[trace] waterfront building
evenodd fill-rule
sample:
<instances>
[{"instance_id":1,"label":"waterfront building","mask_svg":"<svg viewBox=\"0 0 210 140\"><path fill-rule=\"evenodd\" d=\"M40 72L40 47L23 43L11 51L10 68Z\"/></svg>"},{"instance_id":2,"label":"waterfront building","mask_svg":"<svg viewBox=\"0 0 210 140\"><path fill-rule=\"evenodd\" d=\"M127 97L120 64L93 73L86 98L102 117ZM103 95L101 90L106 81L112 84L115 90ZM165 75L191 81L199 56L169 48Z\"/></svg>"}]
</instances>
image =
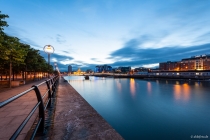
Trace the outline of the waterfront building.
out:
<instances>
[{"instance_id":1,"label":"waterfront building","mask_svg":"<svg viewBox=\"0 0 210 140\"><path fill-rule=\"evenodd\" d=\"M72 73L75 75L82 75L86 73L84 72L83 72L79 67L78 70Z\"/></svg>"},{"instance_id":2,"label":"waterfront building","mask_svg":"<svg viewBox=\"0 0 210 140\"><path fill-rule=\"evenodd\" d=\"M95 68L95 72L100 73L111 72L112 71L112 67L107 65L97 65Z\"/></svg>"},{"instance_id":3,"label":"waterfront building","mask_svg":"<svg viewBox=\"0 0 210 140\"><path fill-rule=\"evenodd\" d=\"M165 62L159 63L159 69L162 71L181 71L198 70L210 70L210 54L206 55L203 55L193 56L190 58L185 58L180 61L174 62L169 61Z\"/></svg>"},{"instance_id":4,"label":"waterfront building","mask_svg":"<svg viewBox=\"0 0 210 140\"><path fill-rule=\"evenodd\" d=\"M87 68L86 73L93 73L93 70L92 69L88 69Z\"/></svg>"},{"instance_id":5,"label":"waterfront building","mask_svg":"<svg viewBox=\"0 0 210 140\"><path fill-rule=\"evenodd\" d=\"M122 73L129 73L131 71L131 67L129 66L127 67L118 67L118 71L120 71Z\"/></svg>"},{"instance_id":6,"label":"waterfront building","mask_svg":"<svg viewBox=\"0 0 210 140\"><path fill-rule=\"evenodd\" d=\"M68 73L72 73L72 66L70 64L68 67Z\"/></svg>"},{"instance_id":7,"label":"waterfront building","mask_svg":"<svg viewBox=\"0 0 210 140\"><path fill-rule=\"evenodd\" d=\"M140 68L136 68L135 67L134 72L147 72L151 69L143 67L138 67Z\"/></svg>"},{"instance_id":8,"label":"waterfront building","mask_svg":"<svg viewBox=\"0 0 210 140\"><path fill-rule=\"evenodd\" d=\"M116 68L112 68L112 72L116 73L118 69Z\"/></svg>"},{"instance_id":9,"label":"waterfront building","mask_svg":"<svg viewBox=\"0 0 210 140\"><path fill-rule=\"evenodd\" d=\"M179 61L177 62L166 61L168 62L159 63L159 70L170 70L168 71L172 70L172 71L176 70L180 70L180 62Z\"/></svg>"}]
</instances>

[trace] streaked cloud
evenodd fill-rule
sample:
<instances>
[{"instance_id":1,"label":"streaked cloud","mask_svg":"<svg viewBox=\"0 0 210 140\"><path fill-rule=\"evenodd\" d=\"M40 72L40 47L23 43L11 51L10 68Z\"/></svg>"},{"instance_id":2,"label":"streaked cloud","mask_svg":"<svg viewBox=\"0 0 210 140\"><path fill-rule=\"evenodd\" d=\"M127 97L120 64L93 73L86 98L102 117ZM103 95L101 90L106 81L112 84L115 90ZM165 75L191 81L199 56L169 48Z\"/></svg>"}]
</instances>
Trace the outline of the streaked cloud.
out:
<instances>
[{"instance_id":1,"label":"streaked cloud","mask_svg":"<svg viewBox=\"0 0 210 140\"><path fill-rule=\"evenodd\" d=\"M56 41L60 44L62 44L66 42L65 38L59 34L57 34L56 37Z\"/></svg>"}]
</instances>

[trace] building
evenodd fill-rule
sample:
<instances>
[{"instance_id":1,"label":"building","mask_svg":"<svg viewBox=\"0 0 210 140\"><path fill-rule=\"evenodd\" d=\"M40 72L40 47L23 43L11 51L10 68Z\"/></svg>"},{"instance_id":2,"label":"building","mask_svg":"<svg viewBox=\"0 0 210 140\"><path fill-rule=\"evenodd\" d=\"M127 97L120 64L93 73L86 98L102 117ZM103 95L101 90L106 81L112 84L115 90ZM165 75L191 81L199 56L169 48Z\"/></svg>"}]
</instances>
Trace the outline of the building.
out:
<instances>
[{"instance_id":1,"label":"building","mask_svg":"<svg viewBox=\"0 0 210 140\"><path fill-rule=\"evenodd\" d=\"M86 73L93 73L93 70L92 69L88 69L87 68Z\"/></svg>"},{"instance_id":2,"label":"building","mask_svg":"<svg viewBox=\"0 0 210 140\"><path fill-rule=\"evenodd\" d=\"M99 65L95 67L95 72L100 73L107 72L111 72L112 71L112 67L107 65Z\"/></svg>"},{"instance_id":3,"label":"building","mask_svg":"<svg viewBox=\"0 0 210 140\"><path fill-rule=\"evenodd\" d=\"M180 64L182 63L178 62L174 62L168 61L167 62L159 63L159 70L169 70L167 71L174 70L172 71L176 70L180 70Z\"/></svg>"},{"instance_id":4,"label":"building","mask_svg":"<svg viewBox=\"0 0 210 140\"><path fill-rule=\"evenodd\" d=\"M68 67L68 73L72 73L72 66L70 64Z\"/></svg>"},{"instance_id":5,"label":"building","mask_svg":"<svg viewBox=\"0 0 210 140\"><path fill-rule=\"evenodd\" d=\"M193 56L190 58L188 58L182 59L182 62L184 66L180 68L182 69L181 70L187 69L188 70L210 70L210 55L201 55L197 56Z\"/></svg>"},{"instance_id":6,"label":"building","mask_svg":"<svg viewBox=\"0 0 210 140\"><path fill-rule=\"evenodd\" d=\"M127 67L118 67L118 71L120 71L122 73L129 73L131 71L131 67L129 66Z\"/></svg>"},{"instance_id":7,"label":"building","mask_svg":"<svg viewBox=\"0 0 210 140\"><path fill-rule=\"evenodd\" d=\"M139 68L135 68L134 71L135 72L147 72L151 69L150 68L140 67Z\"/></svg>"},{"instance_id":8,"label":"building","mask_svg":"<svg viewBox=\"0 0 210 140\"><path fill-rule=\"evenodd\" d=\"M167 62L159 63L159 69L162 71L181 71L198 70L210 70L210 54L206 55L204 55L192 56L191 58L187 58L180 60L182 61L173 62L169 61Z\"/></svg>"},{"instance_id":9,"label":"building","mask_svg":"<svg viewBox=\"0 0 210 140\"><path fill-rule=\"evenodd\" d=\"M72 73L75 75L82 75L86 73L84 72L83 72L79 67L78 70Z\"/></svg>"}]
</instances>

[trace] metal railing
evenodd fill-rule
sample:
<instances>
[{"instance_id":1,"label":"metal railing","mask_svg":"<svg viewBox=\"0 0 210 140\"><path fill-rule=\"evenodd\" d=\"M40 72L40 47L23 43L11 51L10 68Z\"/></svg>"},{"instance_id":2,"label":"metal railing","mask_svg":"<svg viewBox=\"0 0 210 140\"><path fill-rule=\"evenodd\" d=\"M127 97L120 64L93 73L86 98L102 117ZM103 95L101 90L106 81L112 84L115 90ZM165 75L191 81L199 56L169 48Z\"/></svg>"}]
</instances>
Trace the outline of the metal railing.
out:
<instances>
[{"instance_id":1,"label":"metal railing","mask_svg":"<svg viewBox=\"0 0 210 140\"><path fill-rule=\"evenodd\" d=\"M56 96L55 95L56 89L58 82L58 76L56 76L50 79L46 80L43 82L37 85L34 85L29 89L10 98L0 103L0 108L1 108L10 103L33 90L35 91L38 103L37 103L25 119L18 128L13 134L10 139L12 140L16 139L27 123L38 107L39 109L39 118L35 128L32 134L31 139L34 139L35 136L37 131L44 132L45 122L45 112L47 107L51 107L51 103L52 97ZM42 96L38 87L46 83L47 89L43 96ZM48 98L45 104L44 104L43 100L46 95L48 95Z\"/></svg>"}]
</instances>

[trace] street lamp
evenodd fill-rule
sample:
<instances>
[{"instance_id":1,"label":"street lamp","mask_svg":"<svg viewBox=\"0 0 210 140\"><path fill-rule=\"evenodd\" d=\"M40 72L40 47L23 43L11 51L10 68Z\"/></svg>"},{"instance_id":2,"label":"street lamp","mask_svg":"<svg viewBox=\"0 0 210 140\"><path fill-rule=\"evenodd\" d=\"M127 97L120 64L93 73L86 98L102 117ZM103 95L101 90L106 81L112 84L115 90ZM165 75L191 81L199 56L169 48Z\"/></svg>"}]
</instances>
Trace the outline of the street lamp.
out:
<instances>
[{"instance_id":1,"label":"street lamp","mask_svg":"<svg viewBox=\"0 0 210 140\"><path fill-rule=\"evenodd\" d=\"M48 55L48 78L50 78L49 74L50 62L50 54L54 53L54 47L50 45L45 45L43 49Z\"/></svg>"},{"instance_id":2,"label":"street lamp","mask_svg":"<svg viewBox=\"0 0 210 140\"><path fill-rule=\"evenodd\" d=\"M57 64L58 63L54 62L54 71L56 71L56 68Z\"/></svg>"}]
</instances>

